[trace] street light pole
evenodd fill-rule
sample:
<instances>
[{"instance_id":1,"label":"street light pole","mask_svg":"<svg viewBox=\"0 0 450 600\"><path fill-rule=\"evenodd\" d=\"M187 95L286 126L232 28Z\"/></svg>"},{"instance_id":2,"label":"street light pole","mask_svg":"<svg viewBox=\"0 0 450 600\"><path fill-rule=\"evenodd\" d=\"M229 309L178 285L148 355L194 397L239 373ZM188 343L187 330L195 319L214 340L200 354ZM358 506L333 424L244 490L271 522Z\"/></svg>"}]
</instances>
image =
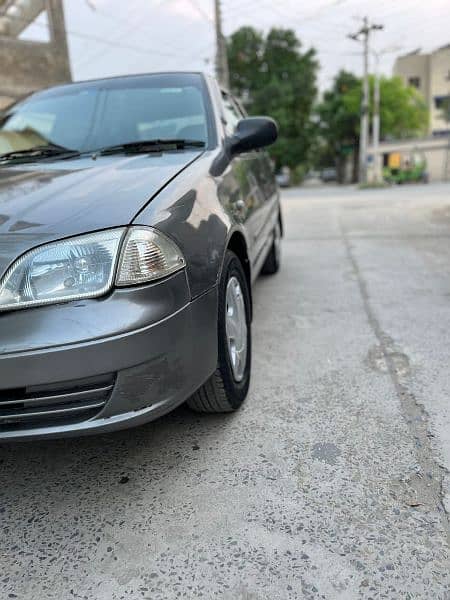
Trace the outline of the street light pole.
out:
<instances>
[{"instance_id":1,"label":"street light pole","mask_svg":"<svg viewBox=\"0 0 450 600\"><path fill-rule=\"evenodd\" d=\"M374 53L376 66L374 76L374 99L373 122L372 127L373 143L374 165L374 183L376 184L380 183L381 175L381 169L379 152L380 132L380 84L379 61L379 54Z\"/></svg>"},{"instance_id":2,"label":"street light pole","mask_svg":"<svg viewBox=\"0 0 450 600\"><path fill-rule=\"evenodd\" d=\"M381 56L390 53L400 51L402 47L397 45L377 51L372 51L375 60L374 81L374 103L372 127L372 143L374 158L374 183L379 184L382 179L380 155L379 151L381 122L380 115L380 101L381 97L380 88L380 77L381 77L379 65Z\"/></svg>"},{"instance_id":3,"label":"street light pole","mask_svg":"<svg viewBox=\"0 0 450 600\"><path fill-rule=\"evenodd\" d=\"M369 132L369 78L368 74L369 68L369 42L370 30L368 27L368 20L365 16L363 29L364 41L364 67L363 90L363 94L361 114L360 152L360 181L363 183L367 183L367 152Z\"/></svg>"},{"instance_id":4,"label":"street light pole","mask_svg":"<svg viewBox=\"0 0 450 600\"><path fill-rule=\"evenodd\" d=\"M367 152L369 133L369 59L370 33L375 30L379 30L383 29L383 25L375 24L370 24L368 18L364 16L363 27L355 33L348 36L352 40L358 41L362 40L364 48L363 54L364 58L363 93L361 108L360 138L359 143L359 179L360 183L367 183Z\"/></svg>"},{"instance_id":5,"label":"street light pole","mask_svg":"<svg viewBox=\"0 0 450 600\"><path fill-rule=\"evenodd\" d=\"M221 7L220 0L215 0L215 19L216 41L216 75L219 83L227 89L229 89L229 73L226 41L222 31L222 26Z\"/></svg>"}]
</instances>

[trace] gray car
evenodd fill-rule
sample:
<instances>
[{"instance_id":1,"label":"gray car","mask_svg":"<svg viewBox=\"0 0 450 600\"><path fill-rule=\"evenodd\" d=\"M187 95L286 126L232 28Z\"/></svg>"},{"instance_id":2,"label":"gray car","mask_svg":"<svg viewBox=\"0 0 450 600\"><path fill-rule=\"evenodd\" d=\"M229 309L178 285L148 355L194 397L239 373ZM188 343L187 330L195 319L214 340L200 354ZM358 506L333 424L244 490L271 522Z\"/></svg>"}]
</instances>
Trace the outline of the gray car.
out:
<instances>
[{"instance_id":1,"label":"gray car","mask_svg":"<svg viewBox=\"0 0 450 600\"><path fill-rule=\"evenodd\" d=\"M107 79L66 85L38 92L3 114L0 127L0 440L22 440L108 432L153 420L185 401L196 411L223 412L237 410L248 394L251 366L251 285L260 272L275 273L279 268L282 227L278 192L269 159L261 148L275 142L278 128L269 117L247 118L238 102L211 78L199 73L165 73Z\"/></svg>"}]
</instances>

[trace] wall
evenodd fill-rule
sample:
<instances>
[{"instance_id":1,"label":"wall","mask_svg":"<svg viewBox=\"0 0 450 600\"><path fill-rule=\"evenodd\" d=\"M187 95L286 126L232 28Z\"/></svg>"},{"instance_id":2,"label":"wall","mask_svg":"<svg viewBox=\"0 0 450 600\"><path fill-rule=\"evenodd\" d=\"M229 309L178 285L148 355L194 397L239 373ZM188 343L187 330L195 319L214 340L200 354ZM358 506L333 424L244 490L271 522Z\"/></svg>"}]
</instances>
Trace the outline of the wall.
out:
<instances>
[{"instance_id":1,"label":"wall","mask_svg":"<svg viewBox=\"0 0 450 600\"><path fill-rule=\"evenodd\" d=\"M418 89L429 104L430 97L429 76L429 55L419 54L412 54L400 57L398 57L394 65L394 75L400 76L407 86L410 78L416 77L420 77L420 85Z\"/></svg>"},{"instance_id":2,"label":"wall","mask_svg":"<svg viewBox=\"0 0 450 600\"><path fill-rule=\"evenodd\" d=\"M381 156L394 152L398 152L406 155L412 152L418 152L423 153L427 163L427 171L430 181L450 181L450 139L434 137L430 138L382 142L379 147L379 152ZM368 152L373 155L373 148L369 147Z\"/></svg>"},{"instance_id":3,"label":"wall","mask_svg":"<svg viewBox=\"0 0 450 600\"><path fill-rule=\"evenodd\" d=\"M418 89L422 94L425 99L430 111L430 119L429 134L449 130L449 125L441 116L441 110L435 106L435 97L450 96L450 47L444 47L437 50L430 54L412 54L400 57L396 61L394 67L394 74L400 76L407 85L411 77L419 77L421 85Z\"/></svg>"},{"instance_id":4,"label":"wall","mask_svg":"<svg viewBox=\"0 0 450 600\"><path fill-rule=\"evenodd\" d=\"M441 117L441 110L435 108L435 97L450 96L450 46L436 51L431 56L430 81L431 120L431 131L440 131L449 129L449 124Z\"/></svg>"},{"instance_id":5,"label":"wall","mask_svg":"<svg viewBox=\"0 0 450 600\"><path fill-rule=\"evenodd\" d=\"M0 104L6 104L6 98L18 99L36 90L60 83L69 82L71 78L63 11L62 0L46 0L51 38L50 43L23 41L13 37L0 36Z\"/></svg>"}]
</instances>

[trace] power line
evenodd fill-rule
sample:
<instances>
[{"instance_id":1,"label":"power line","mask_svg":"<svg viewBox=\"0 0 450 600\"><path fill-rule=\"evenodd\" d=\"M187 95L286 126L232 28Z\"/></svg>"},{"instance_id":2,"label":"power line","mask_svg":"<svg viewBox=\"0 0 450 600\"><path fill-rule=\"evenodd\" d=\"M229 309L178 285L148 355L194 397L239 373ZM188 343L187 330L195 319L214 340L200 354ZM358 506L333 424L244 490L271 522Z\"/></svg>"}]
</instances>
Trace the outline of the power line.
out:
<instances>
[{"instance_id":1,"label":"power line","mask_svg":"<svg viewBox=\"0 0 450 600\"><path fill-rule=\"evenodd\" d=\"M110 47L126 49L148 55L150 54L157 55L169 58L178 58L185 54L180 49L180 54L158 50L146 49L136 45L119 43L124 38L135 31L139 26L139 21L137 25L134 24L119 36L111 40L107 40L98 36L91 35L72 30L67 30L67 34L83 39L87 39ZM198 4L195 0L187 0L203 18L206 22L211 23L212 19ZM86 59L77 64L77 68L83 67L84 65L94 61L105 52L102 50L95 53ZM335 26L332 32L323 28L319 30L325 32L328 37L339 34ZM97 10L98 14L104 17L117 21L117 18ZM251 0L248 4L248 8L250 9L255 0ZM265 8L273 11L273 5L269 6L265 5ZM314 15L327 8L322 6ZM164 0L161 0L154 9L163 4ZM278 8L277 12L281 16L284 14ZM305 17L310 21L312 16ZM142 23L142 18L138 20Z\"/></svg>"},{"instance_id":2,"label":"power line","mask_svg":"<svg viewBox=\"0 0 450 600\"><path fill-rule=\"evenodd\" d=\"M209 23L214 23L214 21L213 17L206 12L195 0L187 0L189 3L204 20Z\"/></svg>"},{"instance_id":3,"label":"power line","mask_svg":"<svg viewBox=\"0 0 450 600\"><path fill-rule=\"evenodd\" d=\"M111 14L103 10L99 10L97 6L94 4L94 0L86 0L96 7L91 10L94 10L96 14L115 23L119 23L120 25L124 25L124 21L122 17ZM174 0L159 0L149 8L153 11L158 9L163 5L168 5ZM140 4L140 0L135 0L127 3L127 8L129 14L131 9L135 9L136 4ZM114 40L119 40L129 35L130 30L128 28L125 32L122 31L118 37L114 38ZM144 25L144 21L141 17L132 22L137 24L136 28L139 29ZM175 50L181 54L184 54L184 50L178 45L174 46L171 40L171 45ZM174 54L167 58L177 58L180 56ZM82 62L81 65L91 61L87 60ZM96 58L99 53L95 53L94 56ZM126 21L125 25L127 25Z\"/></svg>"},{"instance_id":4,"label":"power line","mask_svg":"<svg viewBox=\"0 0 450 600\"><path fill-rule=\"evenodd\" d=\"M323 11L337 6L335 1L323 6L312 13L304 15L300 15L296 12L283 9L279 4L275 5L269 0L255 0L243 6L230 6L228 2L225 8L225 12L226 16L235 21L237 17L251 10L255 10L260 18L264 10L275 16L284 27L287 22L288 27L296 30L298 29L302 30L304 25L308 25L308 31L313 31L319 34L325 34L328 38L332 35L339 35L339 29L343 32L348 28L343 22L338 24L334 23L328 27L318 27L318 24L322 25Z\"/></svg>"},{"instance_id":5,"label":"power line","mask_svg":"<svg viewBox=\"0 0 450 600\"><path fill-rule=\"evenodd\" d=\"M135 31L144 25L144 21L141 19L135 19L128 27L112 40L111 46L115 48L121 48L125 47L120 42L131 33ZM101 51L98 51L77 65L77 68L83 67L84 65L96 60L98 58L104 54L103 48ZM151 54L157 54L164 55L157 51L153 52L152 50ZM151 53L148 50L142 49L145 54ZM158 5L162 4L163 0L161 0ZM171 55L167 54L165 55L168 57Z\"/></svg>"},{"instance_id":6,"label":"power line","mask_svg":"<svg viewBox=\"0 0 450 600\"><path fill-rule=\"evenodd\" d=\"M244 4L243 8L240 2L239 5L234 7L237 13L243 9L248 9L249 5L257 6L258 8L262 5L276 14L285 21L287 18L290 25L293 22L299 24L319 19L325 10L333 9L335 7L347 1L348 0L334 0L320 7L311 13L307 14L301 14L291 11L288 7L281 7L279 4L275 5L271 2L266 3L264 0L258 0L255 2L251 2L248 4ZM288 10L283 10L285 8Z\"/></svg>"},{"instance_id":7,"label":"power line","mask_svg":"<svg viewBox=\"0 0 450 600\"><path fill-rule=\"evenodd\" d=\"M124 44L118 43L122 38L126 36L131 32L136 30L137 25L134 22L133 25L124 32L119 37L114 40L109 40L96 35L88 34L71 29L53 28L54 31L60 32L77 38L91 41L116 48L122 48L145 54L156 54L161 56L170 57L176 56L176 54L154 49L146 49L142 47L131 44ZM35 22L32 26L37 26L41 28L48 29L47 24ZM8 18L28 23L28 20L18 17L12 16L8 16ZM142 19L137 19L143 27Z\"/></svg>"}]
</instances>

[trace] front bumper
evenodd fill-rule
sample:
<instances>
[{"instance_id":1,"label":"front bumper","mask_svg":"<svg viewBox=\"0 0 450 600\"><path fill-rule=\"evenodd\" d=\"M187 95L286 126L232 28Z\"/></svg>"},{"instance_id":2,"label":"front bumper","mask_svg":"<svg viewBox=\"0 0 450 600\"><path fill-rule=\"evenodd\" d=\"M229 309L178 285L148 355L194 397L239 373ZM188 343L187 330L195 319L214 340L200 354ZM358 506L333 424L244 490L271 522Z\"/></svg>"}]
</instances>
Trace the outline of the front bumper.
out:
<instances>
[{"instance_id":1,"label":"front bumper","mask_svg":"<svg viewBox=\"0 0 450 600\"><path fill-rule=\"evenodd\" d=\"M144 423L170 411L190 396L214 371L217 361L217 292L215 287L191 302L185 272L181 271L161 282L137 288L116 290L106 298L6 313L0 316L0 441L58 437L107 432Z\"/></svg>"}]
</instances>

